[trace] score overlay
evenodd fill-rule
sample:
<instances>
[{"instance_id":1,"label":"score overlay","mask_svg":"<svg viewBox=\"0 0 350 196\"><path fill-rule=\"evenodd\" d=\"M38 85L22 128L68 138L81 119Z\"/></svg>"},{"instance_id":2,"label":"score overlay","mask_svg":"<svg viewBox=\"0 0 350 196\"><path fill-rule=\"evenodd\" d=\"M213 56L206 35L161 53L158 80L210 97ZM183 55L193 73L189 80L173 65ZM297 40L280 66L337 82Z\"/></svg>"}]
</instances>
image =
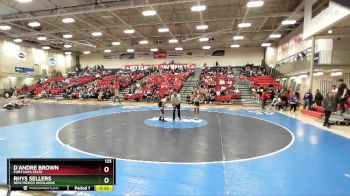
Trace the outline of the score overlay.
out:
<instances>
[{"instance_id":1,"label":"score overlay","mask_svg":"<svg viewBox=\"0 0 350 196\"><path fill-rule=\"evenodd\" d=\"M113 191L115 183L116 168L115 159L105 158L107 159L7 159L7 183L10 190L35 191Z\"/></svg>"}]
</instances>

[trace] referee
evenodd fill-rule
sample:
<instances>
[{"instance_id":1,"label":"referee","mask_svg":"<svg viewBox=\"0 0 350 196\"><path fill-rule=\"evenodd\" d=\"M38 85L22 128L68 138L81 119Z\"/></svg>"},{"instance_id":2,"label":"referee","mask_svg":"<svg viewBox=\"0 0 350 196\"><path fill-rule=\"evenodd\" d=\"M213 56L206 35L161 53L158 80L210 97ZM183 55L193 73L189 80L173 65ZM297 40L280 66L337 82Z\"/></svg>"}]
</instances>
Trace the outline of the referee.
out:
<instances>
[{"instance_id":1,"label":"referee","mask_svg":"<svg viewBox=\"0 0 350 196\"><path fill-rule=\"evenodd\" d=\"M180 111L181 100L181 96L175 91L174 91L172 96L171 97L171 101L173 108L173 121L175 121L175 117L176 109L178 110L178 114L179 120L181 120Z\"/></svg>"}]
</instances>

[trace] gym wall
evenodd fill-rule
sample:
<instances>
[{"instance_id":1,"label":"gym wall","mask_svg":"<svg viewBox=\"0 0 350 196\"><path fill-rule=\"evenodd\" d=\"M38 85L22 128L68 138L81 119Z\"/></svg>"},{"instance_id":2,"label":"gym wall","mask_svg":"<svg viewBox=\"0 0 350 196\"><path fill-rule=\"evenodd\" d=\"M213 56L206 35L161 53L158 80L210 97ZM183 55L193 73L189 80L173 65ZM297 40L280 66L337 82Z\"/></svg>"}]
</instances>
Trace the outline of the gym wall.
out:
<instances>
[{"instance_id":1,"label":"gym wall","mask_svg":"<svg viewBox=\"0 0 350 196\"><path fill-rule=\"evenodd\" d=\"M155 64L168 63L172 61L180 63L194 63L199 66L203 66L205 62L209 66L215 66L217 60L220 66L240 66L249 63L260 65L262 60L264 57L264 48L260 47L248 48L241 47L243 48L231 49L225 49L225 56L212 56L203 54L207 51L192 52L192 56L187 55L186 56L187 51L180 51L186 55L176 57L171 57L163 59L153 59L153 54L151 51L149 57L139 57L139 52L135 51L135 59L119 59L120 53L112 54L115 57L111 59L103 59L103 53L92 53L87 55L81 54L80 57L80 62L82 66L90 66L99 65L103 64L106 68L124 68L124 65L133 64Z\"/></svg>"},{"instance_id":2,"label":"gym wall","mask_svg":"<svg viewBox=\"0 0 350 196\"><path fill-rule=\"evenodd\" d=\"M0 93L5 89L16 86L21 86L24 84L31 84L37 79L43 76L50 76L51 72L55 70L62 72L63 74L71 70L72 66L75 66L75 55L64 55L62 51L51 49L48 51L42 50L40 46L38 46L24 42L18 44L11 41L3 37L0 37ZM20 73L15 71L15 67L34 69L34 74L30 73ZM53 57L55 60L54 66L50 61L50 57Z\"/></svg>"}]
</instances>

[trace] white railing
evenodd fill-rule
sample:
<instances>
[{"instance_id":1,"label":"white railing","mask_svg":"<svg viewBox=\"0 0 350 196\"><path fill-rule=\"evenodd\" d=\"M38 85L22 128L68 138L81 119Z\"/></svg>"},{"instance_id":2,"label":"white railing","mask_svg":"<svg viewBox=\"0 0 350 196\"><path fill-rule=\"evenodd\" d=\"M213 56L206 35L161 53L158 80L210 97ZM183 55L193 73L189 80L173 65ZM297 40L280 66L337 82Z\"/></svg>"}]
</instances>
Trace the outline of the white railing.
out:
<instances>
[{"instance_id":1,"label":"white railing","mask_svg":"<svg viewBox=\"0 0 350 196\"><path fill-rule=\"evenodd\" d=\"M328 65L350 65L350 50L321 50L323 51L319 51L319 63L317 64Z\"/></svg>"},{"instance_id":2,"label":"white railing","mask_svg":"<svg viewBox=\"0 0 350 196\"><path fill-rule=\"evenodd\" d=\"M318 55L318 63L315 64L315 68L318 65L350 65L350 50L345 50L341 51L337 50L323 50L316 53L319 53L315 55L315 63ZM282 73L288 73L303 70L309 69L310 65L310 56L306 56L306 57L295 60L291 62L279 64L279 65L275 67L276 69Z\"/></svg>"},{"instance_id":3,"label":"white railing","mask_svg":"<svg viewBox=\"0 0 350 196\"><path fill-rule=\"evenodd\" d=\"M332 54L332 59L331 64L344 65L350 65L350 50L334 51L333 49Z\"/></svg>"}]
</instances>

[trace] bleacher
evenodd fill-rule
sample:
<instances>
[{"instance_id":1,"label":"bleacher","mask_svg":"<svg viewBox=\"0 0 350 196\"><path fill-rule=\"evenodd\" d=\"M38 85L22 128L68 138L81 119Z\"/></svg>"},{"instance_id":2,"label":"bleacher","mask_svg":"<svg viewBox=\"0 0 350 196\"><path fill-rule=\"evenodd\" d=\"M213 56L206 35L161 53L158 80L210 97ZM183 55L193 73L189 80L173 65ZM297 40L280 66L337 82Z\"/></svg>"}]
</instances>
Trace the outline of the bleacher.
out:
<instances>
[{"instance_id":1,"label":"bleacher","mask_svg":"<svg viewBox=\"0 0 350 196\"><path fill-rule=\"evenodd\" d=\"M235 93L236 85L237 83L236 78L239 76L235 76L231 71L232 70L228 70L228 67L216 69L215 68L207 69L203 70L203 72L200 77L200 81L199 82L201 86L201 89L197 89L197 91L200 90L207 89L204 91L208 91L211 94L215 94L215 101L218 102L225 103L229 103L233 100L242 98L240 93ZM217 94L217 92L220 92L220 95ZM215 92L210 92L210 91L214 91Z\"/></svg>"},{"instance_id":2,"label":"bleacher","mask_svg":"<svg viewBox=\"0 0 350 196\"><path fill-rule=\"evenodd\" d=\"M282 85L273 78L273 77L269 75L266 75L262 76L254 76L248 77L249 82L253 83L253 85L249 88L253 88L257 85L264 88L265 87L269 87L270 84L272 84L274 88L274 89L281 88L282 88Z\"/></svg>"},{"instance_id":3,"label":"bleacher","mask_svg":"<svg viewBox=\"0 0 350 196\"><path fill-rule=\"evenodd\" d=\"M114 88L119 89L123 89L129 86L134 83L134 82L143 78L144 76L144 74L140 73L122 74L116 73L117 74L108 75L104 77L101 78L101 80L99 80L97 86L100 87L104 87L112 85Z\"/></svg>"},{"instance_id":4,"label":"bleacher","mask_svg":"<svg viewBox=\"0 0 350 196\"><path fill-rule=\"evenodd\" d=\"M65 77L61 76L59 76L45 81L39 84L35 84L29 85L27 89L19 88L16 89L19 94L25 94L31 92L29 91L34 91L34 94L37 95L39 94L46 89L49 92L55 95L59 94L59 93L63 92L64 89L60 88L52 87L51 84L65 80ZM66 88L66 86L62 87L65 88Z\"/></svg>"},{"instance_id":5,"label":"bleacher","mask_svg":"<svg viewBox=\"0 0 350 196\"><path fill-rule=\"evenodd\" d=\"M163 74L155 73L151 74L149 77L145 78L144 83L143 82L138 90L138 93L130 94L123 94L124 100L140 100L146 97L146 95L150 93L153 98L157 96L161 97L162 98L166 95L170 95L173 90L177 92L179 92L193 71L183 71L185 72L175 73L167 73Z\"/></svg>"},{"instance_id":6,"label":"bleacher","mask_svg":"<svg viewBox=\"0 0 350 196\"><path fill-rule=\"evenodd\" d=\"M311 110L307 109L301 109L301 113L308 116L320 119L324 118L324 109L322 106L312 105L311 108ZM333 113L331 116L331 120L337 123L349 123L350 121L350 114L340 115L337 113ZM347 111L350 107L350 97L347 101L348 102L344 105ZM339 110L340 110L340 106L338 103L337 108Z\"/></svg>"},{"instance_id":7,"label":"bleacher","mask_svg":"<svg viewBox=\"0 0 350 196\"><path fill-rule=\"evenodd\" d=\"M323 118L324 116L324 110L322 106L312 106L312 110L305 109L301 109L301 113L312 117L319 118Z\"/></svg>"}]
</instances>

